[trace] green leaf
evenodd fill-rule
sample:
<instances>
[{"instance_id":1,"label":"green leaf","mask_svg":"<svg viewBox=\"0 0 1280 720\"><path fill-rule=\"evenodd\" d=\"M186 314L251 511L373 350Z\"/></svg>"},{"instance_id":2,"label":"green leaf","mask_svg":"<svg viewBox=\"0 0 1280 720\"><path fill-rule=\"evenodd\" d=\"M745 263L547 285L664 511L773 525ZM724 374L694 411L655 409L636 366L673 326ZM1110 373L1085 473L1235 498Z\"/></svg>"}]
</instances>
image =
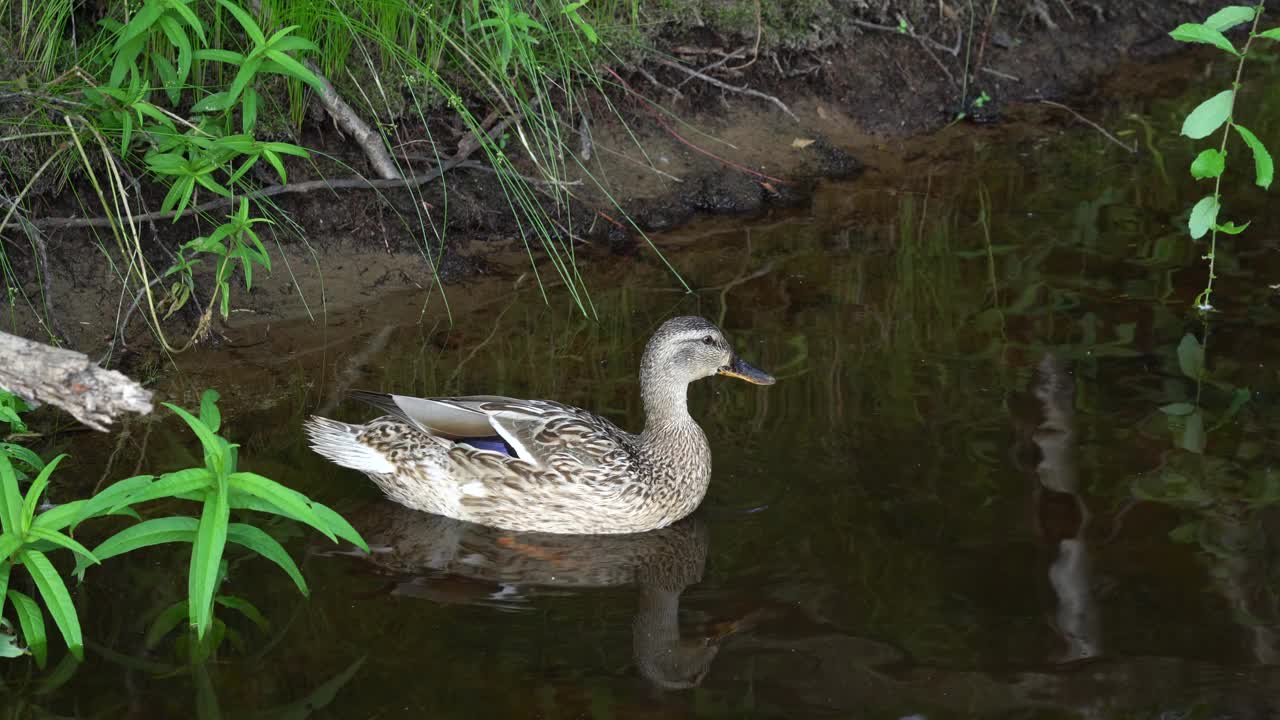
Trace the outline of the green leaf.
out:
<instances>
[{"instance_id":1,"label":"green leaf","mask_svg":"<svg viewBox=\"0 0 1280 720\"><path fill-rule=\"evenodd\" d=\"M1215 149L1206 149L1200 153L1190 166L1191 175L1196 179L1216 178L1220 176L1225 168L1225 154Z\"/></svg>"},{"instance_id":2,"label":"green leaf","mask_svg":"<svg viewBox=\"0 0 1280 720\"><path fill-rule=\"evenodd\" d=\"M1210 228L1214 227L1220 207L1217 198L1212 195L1206 195L1193 207L1188 224L1192 239L1198 239L1204 236Z\"/></svg>"},{"instance_id":3,"label":"green leaf","mask_svg":"<svg viewBox=\"0 0 1280 720\"><path fill-rule=\"evenodd\" d=\"M22 522L23 498L19 490L15 473L8 457L0 452L0 520L3 524L3 532L22 535L25 529Z\"/></svg>"},{"instance_id":4,"label":"green leaf","mask_svg":"<svg viewBox=\"0 0 1280 720\"><path fill-rule=\"evenodd\" d=\"M332 541L336 542L336 537L316 515L309 499L304 495L260 475L248 472L238 472L228 476L228 485L232 489L258 498L281 510L283 514L309 525L322 533Z\"/></svg>"},{"instance_id":5,"label":"green leaf","mask_svg":"<svg viewBox=\"0 0 1280 720\"><path fill-rule=\"evenodd\" d=\"M1269 189L1273 179L1274 166L1272 157L1262 142L1249 130L1243 126L1233 123L1233 127L1248 146L1252 152L1255 163L1255 181L1257 185L1265 189Z\"/></svg>"},{"instance_id":6,"label":"green leaf","mask_svg":"<svg viewBox=\"0 0 1280 720\"><path fill-rule=\"evenodd\" d=\"M370 552L368 545L359 533L338 513L322 503L312 501L312 507L316 514L321 520L333 533L356 546L366 553Z\"/></svg>"},{"instance_id":7,"label":"green leaf","mask_svg":"<svg viewBox=\"0 0 1280 720\"><path fill-rule=\"evenodd\" d=\"M1200 43L1213 45L1235 56L1239 56L1239 53L1234 46L1220 31L1206 25L1194 23L1184 23L1171 32L1170 36L1181 42L1192 43Z\"/></svg>"},{"instance_id":8,"label":"green leaf","mask_svg":"<svg viewBox=\"0 0 1280 720\"><path fill-rule=\"evenodd\" d=\"M94 548L93 555L100 561L122 554L146 547L175 542L195 542L198 522L195 518L182 516L168 517L150 519L127 528L117 533ZM76 569L76 575L83 575L83 569L79 563Z\"/></svg>"},{"instance_id":9,"label":"green leaf","mask_svg":"<svg viewBox=\"0 0 1280 720\"><path fill-rule=\"evenodd\" d=\"M1191 414L1197 408L1193 404L1185 402L1179 402L1161 406L1158 410L1167 415L1182 416Z\"/></svg>"},{"instance_id":10,"label":"green leaf","mask_svg":"<svg viewBox=\"0 0 1280 720\"><path fill-rule=\"evenodd\" d=\"M150 31L151 27L164 12L165 8L161 2L145 2L142 7L122 29L113 48L118 51L132 41L143 36Z\"/></svg>"},{"instance_id":11,"label":"green leaf","mask_svg":"<svg viewBox=\"0 0 1280 720\"><path fill-rule=\"evenodd\" d=\"M1181 340L1177 349L1177 355L1181 372L1186 377L1193 380L1199 380L1203 371L1204 359L1204 349L1196 337L1188 332Z\"/></svg>"},{"instance_id":12,"label":"green leaf","mask_svg":"<svg viewBox=\"0 0 1280 720\"><path fill-rule=\"evenodd\" d=\"M11 459L19 461L26 465L34 471L39 472L44 466L43 460L33 451L20 445L8 443L0 443L0 453L8 455Z\"/></svg>"},{"instance_id":13,"label":"green leaf","mask_svg":"<svg viewBox=\"0 0 1280 720\"><path fill-rule=\"evenodd\" d=\"M226 105L229 107L234 104L244 90L253 81L254 77L263 64L262 58L251 58L246 63L241 66L227 92L228 99Z\"/></svg>"},{"instance_id":14,"label":"green leaf","mask_svg":"<svg viewBox=\"0 0 1280 720\"><path fill-rule=\"evenodd\" d=\"M180 90L187 81L193 61L193 49L189 39L176 20L166 15L160 19L159 23L167 39L178 50L178 65L175 80L176 90Z\"/></svg>"},{"instance_id":15,"label":"green leaf","mask_svg":"<svg viewBox=\"0 0 1280 720\"><path fill-rule=\"evenodd\" d=\"M22 535L15 533L5 533L0 536L0 567L9 562L9 558L22 547L24 543L24 539Z\"/></svg>"},{"instance_id":16,"label":"green leaf","mask_svg":"<svg viewBox=\"0 0 1280 720\"><path fill-rule=\"evenodd\" d=\"M191 605L189 612L190 623L196 628L198 639L204 639L212 620L212 605L217 583L220 565L227 538L229 519L228 487L220 483L217 492L206 499L192 552L190 569L188 594Z\"/></svg>"},{"instance_id":17,"label":"green leaf","mask_svg":"<svg viewBox=\"0 0 1280 720\"><path fill-rule=\"evenodd\" d=\"M1178 439L1178 446L1192 453L1203 454L1206 446L1206 436L1204 430L1204 421L1203 414L1197 411L1187 417L1186 422Z\"/></svg>"},{"instance_id":18,"label":"green leaf","mask_svg":"<svg viewBox=\"0 0 1280 720\"><path fill-rule=\"evenodd\" d=\"M156 499L173 497L190 492L209 489L215 479L207 468L190 468L184 470L166 474L155 480L139 486L130 493L115 498L115 503L110 509L115 510Z\"/></svg>"},{"instance_id":19,"label":"green leaf","mask_svg":"<svg viewBox=\"0 0 1280 720\"><path fill-rule=\"evenodd\" d=\"M267 51L267 56L281 67L286 75L293 77L309 85L318 92L323 92L324 88L318 77L308 69L296 60L282 52L275 50Z\"/></svg>"},{"instance_id":20,"label":"green leaf","mask_svg":"<svg viewBox=\"0 0 1280 720\"><path fill-rule=\"evenodd\" d=\"M1280 41L1280 26L1257 34L1257 37L1264 38L1275 41Z\"/></svg>"},{"instance_id":21,"label":"green leaf","mask_svg":"<svg viewBox=\"0 0 1280 720\"><path fill-rule=\"evenodd\" d=\"M270 624L254 605L248 601L235 596L224 595L220 595L215 598L217 603L225 607L239 611L239 612L264 631L269 630Z\"/></svg>"},{"instance_id":22,"label":"green leaf","mask_svg":"<svg viewBox=\"0 0 1280 720\"><path fill-rule=\"evenodd\" d=\"M1220 232L1230 235L1237 235L1244 231L1252 222L1247 222L1243 225L1237 225L1233 222L1229 221L1223 224L1219 224L1215 225L1215 229Z\"/></svg>"},{"instance_id":23,"label":"green leaf","mask_svg":"<svg viewBox=\"0 0 1280 720\"><path fill-rule=\"evenodd\" d=\"M69 526L73 527L85 519L102 514L110 514L118 501L124 499L130 494L150 484L153 476L143 475L129 478L114 483L87 500L79 500L50 509L38 515L32 523L32 527L38 527L54 530L61 530Z\"/></svg>"},{"instance_id":24,"label":"green leaf","mask_svg":"<svg viewBox=\"0 0 1280 720\"><path fill-rule=\"evenodd\" d=\"M160 78L162 87L171 103L176 106L180 100L180 88L176 70L168 59L159 53L151 52L152 64ZM128 148L128 142L126 138L122 143L123 148Z\"/></svg>"},{"instance_id":25,"label":"green leaf","mask_svg":"<svg viewBox=\"0 0 1280 720\"><path fill-rule=\"evenodd\" d=\"M237 65L242 64L245 60L245 56L241 53L220 49L198 49L193 54L194 59L205 61L211 61Z\"/></svg>"},{"instance_id":26,"label":"green leaf","mask_svg":"<svg viewBox=\"0 0 1280 720\"><path fill-rule=\"evenodd\" d=\"M244 10L234 3L227 0L217 0L217 2L228 10L238 22L255 45L260 47L266 45L266 38L256 21Z\"/></svg>"},{"instance_id":27,"label":"green leaf","mask_svg":"<svg viewBox=\"0 0 1280 720\"><path fill-rule=\"evenodd\" d=\"M210 463L209 467L221 467L221 451L223 445L218 436L201 421L183 409L170 403L162 404L179 416L189 426L199 439L204 450L206 462Z\"/></svg>"},{"instance_id":28,"label":"green leaf","mask_svg":"<svg viewBox=\"0 0 1280 720\"><path fill-rule=\"evenodd\" d=\"M189 604L186 599L173 604L157 615L149 627L144 640L145 647L149 649L155 648L163 638L183 621L188 615Z\"/></svg>"},{"instance_id":29,"label":"green leaf","mask_svg":"<svg viewBox=\"0 0 1280 720\"><path fill-rule=\"evenodd\" d=\"M50 530L36 527L31 529L28 535L28 539L42 540L64 548L70 550L81 558L98 565L99 560L85 547L75 540L65 534Z\"/></svg>"},{"instance_id":30,"label":"green leaf","mask_svg":"<svg viewBox=\"0 0 1280 720\"><path fill-rule=\"evenodd\" d=\"M1199 104L1185 119L1181 131L1182 135L1195 139L1202 139L1216 130L1229 119L1233 107L1234 95L1234 90L1225 90Z\"/></svg>"},{"instance_id":31,"label":"green leaf","mask_svg":"<svg viewBox=\"0 0 1280 720\"><path fill-rule=\"evenodd\" d=\"M264 531L254 526L242 523L231 523L228 529L228 541L245 547L278 565L295 583L302 595L309 596L309 590L299 569L281 544Z\"/></svg>"},{"instance_id":32,"label":"green leaf","mask_svg":"<svg viewBox=\"0 0 1280 720\"><path fill-rule=\"evenodd\" d=\"M1204 23L1205 26L1220 32L1224 32L1243 23L1251 22L1255 16L1255 8L1248 6L1238 5L1234 6L1228 6L1211 15Z\"/></svg>"},{"instance_id":33,"label":"green leaf","mask_svg":"<svg viewBox=\"0 0 1280 720\"><path fill-rule=\"evenodd\" d=\"M65 585L48 559L37 550L25 550L19 554L20 562L26 566L34 581L46 606L60 631L69 650L78 659L83 660L83 643L79 621L74 605Z\"/></svg>"},{"instance_id":34,"label":"green leaf","mask_svg":"<svg viewBox=\"0 0 1280 720\"><path fill-rule=\"evenodd\" d=\"M9 592L22 630L23 639L36 661L38 667L44 669L47 659L47 639L42 611L37 603L30 597L18 591L14 590Z\"/></svg>"},{"instance_id":35,"label":"green leaf","mask_svg":"<svg viewBox=\"0 0 1280 720\"><path fill-rule=\"evenodd\" d=\"M30 528L40 497L49 483L50 476L56 467L68 455L60 454L41 470L39 474L28 488L22 511L21 524L22 532L26 532Z\"/></svg>"},{"instance_id":36,"label":"green leaf","mask_svg":"<svg viewBox=\"0 0 1280 720\"><path fill-rule=\"evenodd\" d=\"M199 419L209 430L215 433L219 431L221 424L221 418L217 403L220 398L220 394L215 389L206 389L202 394L201 399ZM242 200L242 204L248 201Z\"/></svg>"},{"instance_id":37,"label":"green leaf","mask_svg":"<svg viewBox=\"0 0 1280 720\"><path fill-rule=\"evenodd\" d=\"M260 96L254 88L250 87L244 91L241 99L242 107L241 123L242 129L245 133L250 133L256 124L258 114L259 98Z\"/></svg>"},{"instance_id":38,"label":"green leaf","mask_svg":"<svg viewBox=\"0 0 1280 720\"><path fill-rule=\"evenodd\" d=\"M210 94L194 104L190 110L194 113L200 113L215 112L224 110L231 105L232 98L228 92L224 91Z\"/></svg>"},{"instance_id":39,"label":"green leaf","mask_svg":"<svg viewBox=\"0 0 1280 720\"><path fill-rule=\"evenodd\" d=\"M282 162L276 153L268 149L263 148L262 154L277 172L282 184L287 184L287 172Z\"/></svg>"},{"instance_id":40,"label":"green leaf","mask_svg":"<svg viewBox=\"0 0 1280 720\"><path fill-rule=\"evenodd\" d=\"M11 549L0 562L0 617L2 619L9 583L13 563L7 560L7 555L13 551Z\"/></svg>"}]
</instances>

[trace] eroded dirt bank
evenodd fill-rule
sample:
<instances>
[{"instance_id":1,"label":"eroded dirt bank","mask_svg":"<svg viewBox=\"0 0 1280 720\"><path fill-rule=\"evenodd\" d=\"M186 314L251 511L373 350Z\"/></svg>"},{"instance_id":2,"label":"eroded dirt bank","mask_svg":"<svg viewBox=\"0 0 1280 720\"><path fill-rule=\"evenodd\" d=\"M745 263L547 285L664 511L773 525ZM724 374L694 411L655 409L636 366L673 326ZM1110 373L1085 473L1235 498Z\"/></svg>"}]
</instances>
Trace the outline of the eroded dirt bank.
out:
<instances>
[{"instance_id":1,"label":"eroded dirt bank","mask_svg":"<svg viewBox=\"0 0 1280 720\"><path fill-rule=\"evenodd\" d=\"M853 10L830 21L842 36L827 32L820 42L754 50L751 35L727 33L708 23L670 29L667 51L693 68L733 59L700 79L668 66L616 70L628 90L615 99L616 113L601 102L591 115L589 144L583 143L584 168L571 178L575 203L552 210L579 263L607 262L614 253L653 257L645 236L679 227L700 214L752 214L806 201L812 184L824 178L848 178L870 169L883 175L922 167L937 142L927 134L965 115L962 124L998 124L1015 108L1043 99L1061 99L1086 113L1115 96L1168 91L1199 66L1193 58L1152 66L1151 61L1175 49L1167 29L1208 12L1201 2L1071 2L1048 14L1039 3L1030 11L1008 12L969 31L965 19L940 13L936 26L899 31L864 20ZM417 196L392 190L320 192L278 198L296 230L276 235L271 275L258 274L251 294L237 286L230 325L262 325L305 316L320 322L377 311L374 301L400 291L479 282L528 282L546 254L513 217L491 172L458 168ZM38 277L31 248L14 247L10 255L19 276L31 278L26 293L47 303L39 312L21 303L8 315L19 333L33 337L61 336L74 348L101 354L129 318L125 341L115 343L117 360L153 346L143 320L148 308L122 289L116 271L103 257L115 251L109 238L74 228L51 231L47 244L47 275ZM165 250L210 230L187 221L146 225L154 266L166 267ZM318 128L305 139L359 168L361 156L331 132ZM190 333L199 316L193 303L164 322L176 339ZM1037 114L1046 125L1077 123L1069 113ZM232 342L219 320L210 342ZM662 103L671 116L638 99L641 95ZM54 203L48 214L66 214L71 205ZM963 82L966 66L981 68L969 83ZM668 257L678 266L678 247L667 247ZM445 231L424 237L426 225ZM290 178L306 181L306 167ZM538 170L519 157L530 176Z\"/></svg>"}]
</instances>

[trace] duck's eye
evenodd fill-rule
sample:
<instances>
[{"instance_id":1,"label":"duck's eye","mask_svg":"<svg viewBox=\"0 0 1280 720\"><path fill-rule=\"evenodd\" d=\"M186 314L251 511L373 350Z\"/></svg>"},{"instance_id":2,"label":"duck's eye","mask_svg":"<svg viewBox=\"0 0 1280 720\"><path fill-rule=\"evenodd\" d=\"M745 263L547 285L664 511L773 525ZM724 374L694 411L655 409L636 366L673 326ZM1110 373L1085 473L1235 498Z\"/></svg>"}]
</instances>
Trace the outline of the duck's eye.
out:
<instances>
[{"instance_id":1,"label":"duck's eye","mask_svg":"<svg viewBox=\"0 0 1280 720\"><path fill-rule=\"evenodd\" d=\"M715 345L715 339L711 336L707 336L702 339L702 344L710 346Z\"/></svg>"}]
</instances>

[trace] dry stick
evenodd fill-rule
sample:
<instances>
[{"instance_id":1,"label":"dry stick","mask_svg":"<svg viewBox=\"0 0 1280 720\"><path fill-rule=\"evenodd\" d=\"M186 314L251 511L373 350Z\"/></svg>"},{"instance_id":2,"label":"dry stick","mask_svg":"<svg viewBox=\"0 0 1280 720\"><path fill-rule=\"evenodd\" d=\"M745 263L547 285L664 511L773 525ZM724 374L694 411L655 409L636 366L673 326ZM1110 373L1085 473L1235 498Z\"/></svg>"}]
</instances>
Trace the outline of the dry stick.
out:
<instances>
[{"instance_id":1,"label":"dry stick","mask_svg":"<svg viewBox=\"0 0 1280 720\"><path fill-rule=\"evenodd\" d=\"M661 58L655 58L655 62L679 71L715 86L729 91L760 98L772 103L794 120L799 122L799 118L780 100L776 97L750 88L746 86L734 86L675 62Z\"/></svg>"},{"instance_id":2,"label":"dry stick","mask_svg":"<svg viewBox=\"0 0 1280 720\"><path fill-rule=\"evenodd\" d=\"M978 49L973 66L975 75L980 71L983 66L983 61L991 27L993 23L998 5L999 0L992 0L988 15L982 31ZM963 103L966 98L962 98Z\"/></svg>"},{"instance_id":3,"label":"dry stick","mask_svg":"<svg viewBox=\"0 0 1280 720\"><path fill-rule=\"evenodd\" d=\"M905 34L909 36L919 38L923 42L933 46L934 48L951 54L953 57L958 55L960 43L958 41L956 47L950 47L924 36L917 35L914 30L909 28L905 31L896 27L887 26L854 18L851 22L857 26L866 29L898 35Z\"/></svg>"},{"instance_id":4,"label":"dry stick","mask_svg":"<svg viewBox=\"0 0 1280 720\"><path fill-rule=\"evenodd\" d=\"M640 99L643 106L665 130L680 142L698 153L705 155L727 166L738 170L747 174L773 182L788 184L788 181L764 174L720 157L689 141L675 131L661 115L649 106L649 100L637 92L611 68L607 67L603 68L618 81L626 91Z\"/></svg>"},{"instance_id":5,"label":"dry stick","mask_svg":"<svg viewBox=\"0 0 1280 720\"><path fill-rule=\"evenodd\" d=\"M641 65L630 66L651 84L671 94L674 100L678 100L683 98L683 94L676 88L665 85L659 81ZM693 78L687 78L681 85L688 82Z\"/></svg>"},{"instance_id":6,"label":"dry stick","mask_svg":"<svg viewBox=\"0 0 1280 720\"><path fill-rule=\"evenodd\" d=\"M1119 140L1105 129L1096 123L1083 116L1073 109L1063 104L1057 102L1041 99L1041 103L1066 110L1078 119L1096 130L1109 140L1132 154L1137 154L1137 146L1136 142L1132 145L1127 145Z\"/></svg>"},{"instance_id":7,"label":"dry stick","mask_svg":"<svg viewBox=\"0 0 1280 720\"><path fill-rule=\"evenodd\" d=\"M483 169L485 165L470 161L446 162L424 174L405 179L375 179L358 178L334 180L318 180L282 185L273 185L231 198L218 198L187 209L175 217L181 217L227 207L242 199L252 200L286 194L304 193L319 190L406 188L419 186L429 183L451 169ZM106 217L89 218L48 218L32 221L33 226L40 228L83 227L110 227L113 219ZM152 212L133 217L135 221L146 221L165 218L175 218L171 213Z\"/></svg>"}]
</instances>

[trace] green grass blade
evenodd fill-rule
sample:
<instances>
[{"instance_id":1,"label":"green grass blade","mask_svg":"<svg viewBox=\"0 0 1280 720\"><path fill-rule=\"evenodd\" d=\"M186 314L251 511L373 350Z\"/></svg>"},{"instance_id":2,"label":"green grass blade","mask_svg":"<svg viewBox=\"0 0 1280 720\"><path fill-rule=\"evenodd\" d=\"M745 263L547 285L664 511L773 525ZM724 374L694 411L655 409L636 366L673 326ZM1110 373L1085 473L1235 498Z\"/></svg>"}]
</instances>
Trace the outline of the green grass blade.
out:
<instances>
[{"instance_id":1,"label":"green grass blade","mask_svg":"<svg viewBox=\"0 0 1280 720\"><path fill-rule=\"evenodd\" d=\"M318 502L312 501L312 506L317 516L334 534L355 545L365 552L369 552L368 546L360 534L341 515L327 506Z\"/></svg>"},{"instance_id":2,"label":"green grass blade","mask_svg":"<svg viewBox=\"0 0 1280 720\"><path fill-rule=\"evenodd\" d=\"M67 588L47 557L41 552L34 550L24 550L19 556L20 560L27 568L33 578L43 600L61 633L70 652L83 661L83 642L77 613Z\"/></svg>"},{"instance_id":3,"label":"green grass blade","mask_svg":"<svg viewBox=\"0 0 1280 720\"><path fill-rule=\"evenodd\" d=\"M27 492L22 511L22 527L24 532L30 527L41 495L47 487L52 473L56 467L68 455L60 454L46 465L32 482Z\"/></svg>"},{"instance_id":4,"label":"green grass blade","mask_svg":"<svg viewBox=\"0 0 1280 720\"><path fill-rule=\"evenodd\" d=\"M195 518L175 516L148 520L120 531L94 548L92 555L100 562L111 557L146 547L173 542L195 542L198 523ZM87 565L78 561L74 574L81 578Z\"/></svg>"},{"instance_id":5,"label":"green grass blade","mask_svg":"<svg viewBox=\"0 0 1280 720\"><path fill-rule=\"evenodd\" d=\"M9 443L0 443L0 454L5 454L10 456L12 460L17 460L30 467L33 471L37 472L44 467L44 462L37 454L29 449L17 444Z\"/></svg>"},{"instance_id":6,"label":"green grass blade","mask_svg":"<svg viewBox=\"0 0 1280 720\"><path fill-rule=\"evenodd\" d=\"M42 528L32 528L28 534L28 539L36 539L45 541L72 551L81 558L85 559L95 564L99 564L97 557L79 542L62 533Z\"/></svg>"},{"instance_id":7,"label":"green grass blade","mask_svg":"<svg viewBox=\"0 0 1280 720\"><path fill-rule=\"evenodd\" d=\"M21 514L23 506L23 499L19 490L15 473L8 457L0 452L0 521L3 521L3 531L21 535L24 531Z\"/></svg>"},{"instance_id":8,"label":"green grass blade","mask_svg":"<svg viewBox=\"0 0 1280 720\"><path fill-rule=\"evenodd\" d=\"M219 490L206 499L192 553L189 575L189 616L191 624L196 627L198 639L203 639L208 631L212 619L213 603L220 565L228 534L229 514L228 491L226 485L220 485Z\"/></svg>"},{"instance_id":9,"label":"green grass blade","mask_svg":"<svg viewBox=\"0 0 1280 720\"><path fill-rule=\"evenodd\" d=\"M185 410L170 403L162 403L185 421L201 441L207 459L212 454L215 458L221 446L217 439L217 435L198 419Z\"/></svg>"},{"instance_id":10,"label":"green grass blade","mask_svg":"<svg viewBox=\"0 0 1280 720\"><path fill-rule=\"evenodd\" d=\"M336 537L320 520L313 510L311 501L304 495L263 476L248 472L237 472L228 477L228 483L230 488L253 496L265 501L282 511L277 513L293 518L311 526L322 533L332 541L336 542Z\"/></svg>"},{"instance_id":11,"label":"green grass blade","mask_svg":"<svg viewBox=\"0 0 1280 720\"><path fill-rule=\"evenodd\" d=\"M43 614L38 604L30 597L18 591L15 590L8 592L13 601L15 610L22 632L24 641L35 659L38 667L44 669L47 659L47 639Z\"/></svg>"},{"instance_id":12,"label":"green grass blade","mask_svg":"<svg viewBox=\"0 0 1280 720\"><path fill-rule=\"evenodd\" d=\"M278 565L295 583L303 596L309 596L309 590L298 567L281 544L264 531L254 526L242 523L232 523L228 530L228 540L251 550Z\"/></svg>"}]
</instances>

